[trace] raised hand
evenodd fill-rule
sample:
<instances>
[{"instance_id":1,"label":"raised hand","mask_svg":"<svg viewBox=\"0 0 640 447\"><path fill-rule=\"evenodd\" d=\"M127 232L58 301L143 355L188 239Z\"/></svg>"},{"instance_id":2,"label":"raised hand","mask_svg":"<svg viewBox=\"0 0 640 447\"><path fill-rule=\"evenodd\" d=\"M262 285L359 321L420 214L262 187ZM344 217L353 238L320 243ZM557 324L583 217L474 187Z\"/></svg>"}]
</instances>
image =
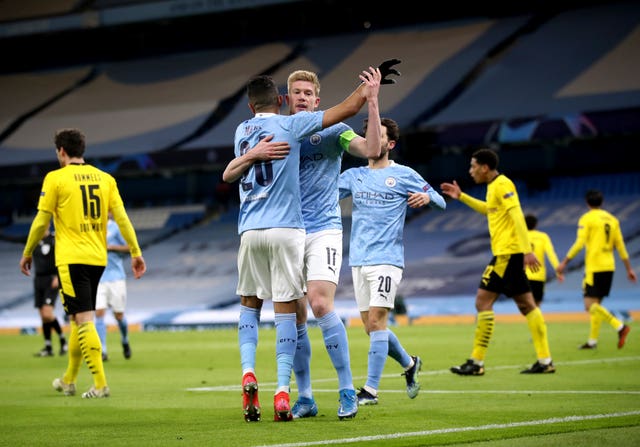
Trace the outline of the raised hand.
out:
<instances>
[{"instance_id":1,"label":"raised hand","mask_svg":"<svg viewBox=\"0 0 640 447\"><path fill-rule=\"evenodd\" d=\"M368 100L378 95L380 84L381 86L381 74L379 69L371 67L369 67L369 70L363 70L362 74L359 77L364 85L366 85L366 96Z\"/></svg>"}]
</instances>

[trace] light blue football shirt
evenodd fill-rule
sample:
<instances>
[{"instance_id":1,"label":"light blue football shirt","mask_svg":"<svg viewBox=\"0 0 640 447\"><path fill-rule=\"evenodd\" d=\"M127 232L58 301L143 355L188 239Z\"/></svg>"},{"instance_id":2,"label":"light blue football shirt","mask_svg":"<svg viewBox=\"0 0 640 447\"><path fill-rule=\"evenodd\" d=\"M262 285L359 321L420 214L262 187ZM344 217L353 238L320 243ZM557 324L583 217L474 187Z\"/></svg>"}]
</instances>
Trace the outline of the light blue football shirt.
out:
<instances>
[{"instance_id":1,"label":"light blue football shirt","mask_svg":"<svg viewBox=\"0 0 640 447\"><path fill-rule=\"evenodd\" d=\"M345 170L339 177L339 188L340 200L351 195L353 200L351 233L349 249L349 266L384 265L393 265L404 269L403 229L408 206L407 201L409 192L427 192L431 199L429 206L443 210L447 207L443 197L436 191L412 168L391 161L391 165L383 169L371 169L367 167L357 167Z\"/></svg>"},{"instance_id":2,"label":"light blue football shirt","mask_svg":"<svg viewBox=\"0 0 640 447\"><path fill-rule=\"evenodd\" d=\"M107 282L126 279L126 273L124 267L124 260L127 255L125 253L113 251L108 251L107 254L108 259L107 264L99 282ZM127 245L127 243L123 237L117 224L113 219L108 219L107 224L107 235L106 237L107 245Z\"/></svg>"},{"instance_id":3,"label":"light blue football shirt","mask_svg":"<svg viewBox=\"0 0 640 447\"><path fill-rule=\"evenodd\" d=\"M350 126L343 123L339 123L313 134L309 137L304 139L301 145L300 162L300 183L302 210L305 228L307 234L329 229L342 229L341 213L339 204L337 184L340 173L343 153L348 147L349 142L354 134ZM348 131L350 138L344 139L340 137Z\"/></svg>"},{"instance_id":4,"label":"light blue football shirt","mask_svg":"<svg viewBox=\"0 0 640 447\"><path fill-rule=\"evenodd\" d=\"M248 230L272 228L304 228L301 206L299 174L300 156L300 147L302 139L317 131L321 130L324 111L300 112L289 116L269 113L260 113L239 125L236 130L234 142L234 152L237 158L258 144L261 139L269 135L274 135L272 141L287 141L291 148L288 156L283 159L256 163L244 173L239 182L240 208L238 223L238 234Z\"/></svg>"}]
</instances>

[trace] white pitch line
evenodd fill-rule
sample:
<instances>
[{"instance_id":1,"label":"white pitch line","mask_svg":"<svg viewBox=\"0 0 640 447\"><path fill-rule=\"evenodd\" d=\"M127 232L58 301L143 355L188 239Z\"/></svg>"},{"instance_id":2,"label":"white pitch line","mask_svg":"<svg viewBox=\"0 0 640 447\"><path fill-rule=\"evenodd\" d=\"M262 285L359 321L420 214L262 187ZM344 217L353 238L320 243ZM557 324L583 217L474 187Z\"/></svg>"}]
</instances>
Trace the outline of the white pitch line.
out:
<instances>
[{"instance_id":1,"label":"white pitch line","mask_svg":"<svg viewBox=\"0 0 640 447\"><path fill-rule=\"evenodd\" d=\"M541 395L564 394L605 395L640 395L640 390L635 391L627 390L613 390L609 391L597 390L491 390L487 389L477 390L435 390L421 389L419 394L489 394L493 395L498 394L510 394L514 395L527 394L532 394ZM190 388L186 391L199 392L237 392L241 389L238 384L233 386ZM383 389L384 394L405 394L407 390L401 389ZM313 388L314 393L335 393L337 389L323 389ZM264 386L260 385L260 390L267 391L275 391L276 387L274 383L270 386Z\"/></svg>"},{"instance_id":2,"label":"white pitch line","mask_svg":"<svg viewBox=\"0 0 640 447\"><path fill-rule=\"evenodd\" d=\"M601 358L596 359L561 362L554 362L555 365L565 366L591 364L607 362L616 362L639 361L639 356L629 357ZM447 391L421 390L421 393L506 393L534 393L538 394L543 393L582 393L579 391L515 391L511 392L507 391ZM187 388L186 391L197 392L218 392L231 391L236 392L240 387L238 384L209 387ZM487 367L487 371L496 370L503 370L518 369L524 367L521 365ZM419 375L433 375L450 374L450 370L421 371ZM270 390L275 390L277 382L260 382L261 389ZM314 379L313 384L337 382L337 378L332 378ZM635 394L635 391L611 391L611 392L600 392L605 394L615 394L622 393ZM384 374L381 378L396 378L400 374ZM403 393L407 391L403 390L390 390L384 389L385 393L389 392L392 393L396 392ZM314 392L335 392L335 389L328 390L314 389ZM589 394L600 393L599 391L585 391L585 394ZM363 376L361 377L353 377L354 380L363 380L367 378Z\"/></svg>"},{"instance_id":3,"label":"white pitch line","mask_svg":"<svg viewBox=\"0 0 640 447\"><path fill-rule=\"evenodd\" d=\"M280 447L300 447L319 446L335 444L359 443L392 439L400 439L412 437L418 437L444 434L501 429L510 429L516 427L520 427L546 425L573 422L579 422L600 419L607 419L621 417L640 415L640 410L627 412L617 413L562 417L531 421L516 422L503 424L492 424L477 426L472 426L430 430L414 432L398 433L383 435L367 436L319 441L281 444L274 444ZM255 447L270 447L275 445L263 445Z\"/></svg>"}]
</instances>

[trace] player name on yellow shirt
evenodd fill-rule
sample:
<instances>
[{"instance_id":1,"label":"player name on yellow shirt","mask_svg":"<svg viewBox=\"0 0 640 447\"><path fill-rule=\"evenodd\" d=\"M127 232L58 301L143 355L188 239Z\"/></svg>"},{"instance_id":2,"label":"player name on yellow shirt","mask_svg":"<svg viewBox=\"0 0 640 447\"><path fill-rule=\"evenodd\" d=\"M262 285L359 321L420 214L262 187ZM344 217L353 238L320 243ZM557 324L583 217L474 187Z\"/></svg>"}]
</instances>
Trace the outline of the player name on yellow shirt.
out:
<instances>
[{"instance_id":1,"label":"player name on yellow shirt","mask_svg":"<svg viewBox=\"0 0 640 447\"><path fill-rule=\"evenodd\" d=\"M74 175L74 180L79 182L96 181L101 181L101 177L103 177L98 173L77 173L75 174Z\"/></svg>"},{"instance_id":2,"label":"player name on yellow shirt","mask_svg":"<svg viewBox=\"0 0 640 447\"><path fill-rule=\"evenodd\" d=\"M103 231L103 224L100 222L97 222L93 223L81 223L80 226L80 232L99 232Z\"/></svg>"}]
</instances>

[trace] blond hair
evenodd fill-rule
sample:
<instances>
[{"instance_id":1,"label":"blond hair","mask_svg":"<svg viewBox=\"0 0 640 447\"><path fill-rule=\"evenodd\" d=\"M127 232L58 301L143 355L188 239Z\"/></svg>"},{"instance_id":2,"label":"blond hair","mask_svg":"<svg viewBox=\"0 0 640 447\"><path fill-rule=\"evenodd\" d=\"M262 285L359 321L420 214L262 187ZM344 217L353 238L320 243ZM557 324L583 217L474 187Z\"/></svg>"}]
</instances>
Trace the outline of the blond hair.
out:
<instances>
[{"instance_id":1,"label":"blond hair","mask_svg":"<svg viewBox=\"0 0 640 447\"><path fill-rule=\"evenodd\" d=\"M319 97L320 91L320 83L317 74L313 72L305 70L296 70L290 74L288 78L287 83L288 90L290 90L293 83L297 81L303 81L310 82L314 84L315 95Z\"/></svg>"}]
</instances>

